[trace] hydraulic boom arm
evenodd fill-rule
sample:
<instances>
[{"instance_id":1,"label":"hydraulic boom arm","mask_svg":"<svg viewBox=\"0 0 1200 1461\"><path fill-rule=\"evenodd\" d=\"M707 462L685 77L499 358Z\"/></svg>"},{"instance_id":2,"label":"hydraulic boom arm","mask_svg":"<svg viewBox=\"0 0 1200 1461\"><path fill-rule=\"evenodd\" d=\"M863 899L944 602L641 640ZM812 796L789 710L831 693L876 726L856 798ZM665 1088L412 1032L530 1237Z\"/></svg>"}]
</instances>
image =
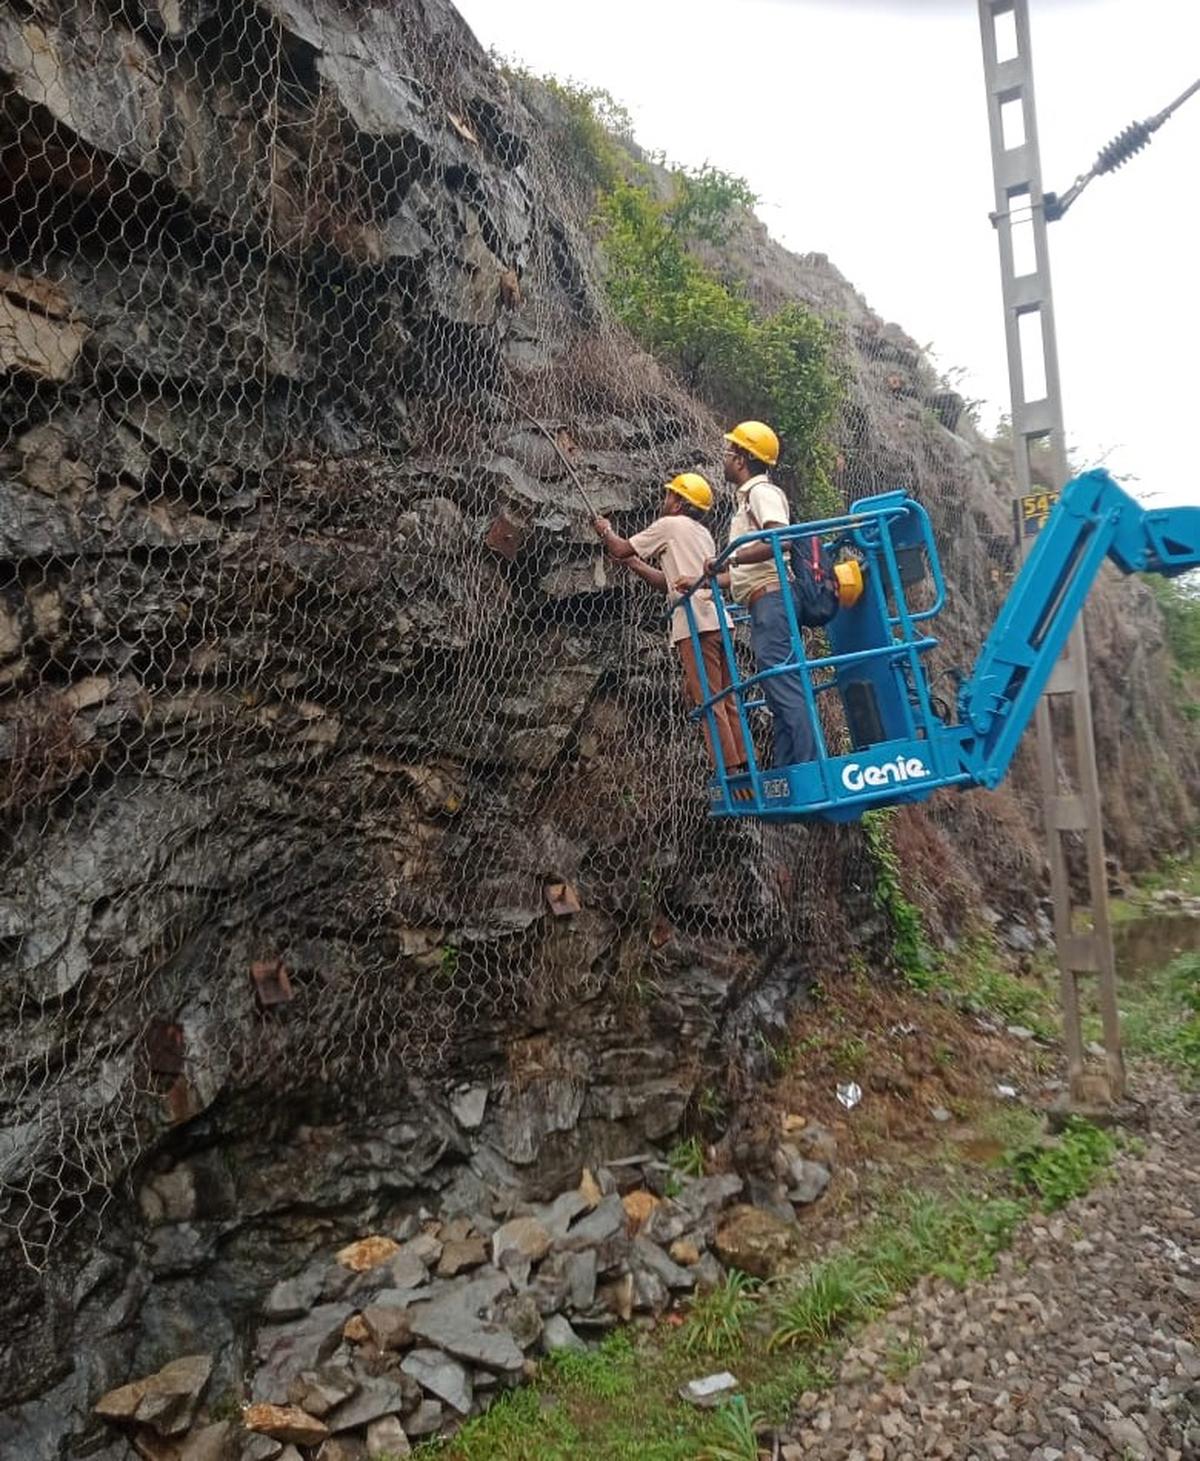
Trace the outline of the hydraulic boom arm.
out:
<instances>
[{"instance_id":1,"label":"hydraulic boom arm","mask_svg":"<svg viewBox=\"0 0 1200 1461\"><path fill-rule=\"evenodd\" d=\"M1125 493L1104 470L1093 470L1074 479L1066 487L1021 570L969 678L961 686L958 701L963 767L978 784L993 787L1002 779L1104 559L1109 558L1124 572L1152 572L1175 576L1200 563L1200 507L1147 508Z\"/></svg>"}]
</instances>

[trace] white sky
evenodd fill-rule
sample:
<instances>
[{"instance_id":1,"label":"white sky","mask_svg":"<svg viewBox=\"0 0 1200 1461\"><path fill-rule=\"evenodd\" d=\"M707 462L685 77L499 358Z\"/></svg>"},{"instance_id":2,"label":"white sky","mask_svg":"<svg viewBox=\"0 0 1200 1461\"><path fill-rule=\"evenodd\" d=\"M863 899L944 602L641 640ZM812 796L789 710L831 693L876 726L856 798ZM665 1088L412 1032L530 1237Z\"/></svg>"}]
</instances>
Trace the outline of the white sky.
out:
<instances>
[{"instance_id":1,"label":"white sky","mask_svg":"<svg viewBox=\"0 0 1200 1461\"><path fill-rule=\"evenodd\" d=\"M797 252L823 250L880 314L932 348L939 368L966 367L958 389L988 402L987 426L1009 401L996 241L988 216L994 200L976 0L609 0L585 7L567 0L455 0L482 43L535 69L605 87L631 111L640 143L684 164L712 163L746 177L762 199L758 211L775 237ZM1150 146L1114 174L1095 179L1064 219L1050 226L1050 246L1068 443L1083 465L1103 464L1161 500L1200 502L1200 99L1198 94L1158 131ZM1037 107L1045 187L1062 193L1127 122L1152 116L1200 76L1200 0L1030 0Z\"/></svg>"}]
</instances>

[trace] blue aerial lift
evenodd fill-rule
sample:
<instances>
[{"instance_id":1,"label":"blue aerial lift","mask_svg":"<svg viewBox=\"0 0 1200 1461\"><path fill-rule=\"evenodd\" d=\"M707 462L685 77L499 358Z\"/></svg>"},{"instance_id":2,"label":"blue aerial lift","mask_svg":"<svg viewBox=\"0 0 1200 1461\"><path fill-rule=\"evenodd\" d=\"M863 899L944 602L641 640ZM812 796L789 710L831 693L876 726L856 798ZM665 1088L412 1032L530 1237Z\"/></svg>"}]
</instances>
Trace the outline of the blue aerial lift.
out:
<instances>
[{"instance_id":1,"label":"blue aerial lift","mask_svg":"<svg viewBox=\"0 0 1200 1461\"><path fill-rule=\"evenodd\" d=\"M826 629L831 652L808 657L790 593L785 598L793 646L789 662L740 678L733 638L735 624L747 616L714 593L732 684L715 695L706 681L690 594L684 600L705 699L692 716L707 716L718 766L709 787L712 815L781 821L858 819L869 808L924 800L940 787L995 787L1003 777L1105 557L1123 571L1177 575L1200 562L1200 507L1146 508L1122 490L1107 472L1096 469L1071 480L1053 506L967 679L959 678L953 711L932 694L925 661L938 642L928 629L945 602L945 585L928 516L921 504L899 491L858 500L845 516L749 534L732 542L713 565L719 573L735 548L752 542L770 541L781 582L792 541L817 536L832 552L850 555L860 563L864 589L855 604L841 608ZM815 734L816 758L803 764L766 768L756 762L747 711L763 706L762 681L783 673L800 677ZM730 777L723 762L712 707L725 696L734 697L750 759L747 773ZM826 695L840 703L849 750L829 749L817 705ZM909 596L919 584L922 602L910 607Z\"/></svg>"}]
</instances>

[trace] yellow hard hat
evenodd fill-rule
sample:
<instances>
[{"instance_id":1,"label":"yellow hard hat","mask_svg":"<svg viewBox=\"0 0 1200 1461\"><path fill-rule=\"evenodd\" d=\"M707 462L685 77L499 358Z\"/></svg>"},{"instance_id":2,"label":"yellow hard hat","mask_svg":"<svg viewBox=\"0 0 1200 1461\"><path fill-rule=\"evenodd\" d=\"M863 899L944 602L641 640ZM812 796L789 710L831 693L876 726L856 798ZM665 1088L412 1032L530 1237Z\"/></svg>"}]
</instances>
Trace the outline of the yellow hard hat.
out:
<instances>
[{"instance_id":1,"label":"yellow hard hat","mask_svg":"<svg viewBox=\"0 0 1200 1461\"><path fill-rule=\"evenodd\" d=\"M838 600L842 607L849 608L856 604L862 595L864 583L861 565L856 559L850 559L836 564L834 568Z\"/></svg>"},{"instance_id":2,"label":"yellow hard hat","mask_svg":"<svg viewBox=\"0 0 1200 1461\"><path fill-rule=\"evenodd\" d=\"M724 438L769 466L773 466L778 462L780 447L778 436L768 425L757 421L745 421L734 427Z\"/></svg>"},{"instance_id":3,"label":"yellow hard hat","mask_svg":"<svg viewBox=\"0 0 1200 1461\"><path fill-rule=\"evenodd\" d=\"M688 472L678 475L666 484L667 490L675 493L700 510L707 511L711 509L713 502L713 491L707 480L700 473Z\"/></svg>"}]
</instances>

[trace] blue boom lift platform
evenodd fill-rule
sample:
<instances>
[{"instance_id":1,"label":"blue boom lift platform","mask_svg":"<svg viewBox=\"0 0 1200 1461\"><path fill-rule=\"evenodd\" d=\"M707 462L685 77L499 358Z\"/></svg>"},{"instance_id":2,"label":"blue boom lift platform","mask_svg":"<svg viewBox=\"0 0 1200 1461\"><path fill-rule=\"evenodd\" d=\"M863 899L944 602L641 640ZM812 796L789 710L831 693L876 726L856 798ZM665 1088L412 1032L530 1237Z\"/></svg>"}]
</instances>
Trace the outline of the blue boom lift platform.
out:
<instances>
[{"instance_id":1,"label":"blue boom lift platform","mask_svg":"<svg viewBox=\"0 0 1200 1461\"><path fill-rule=\"evenodd\" d=\"M932 694L925 660L939 642L927 631L945 602L945 585L928 516L921 505L900 491L858 500L845 516L749 534L736 540L715 561L719 572L736 547L769 540L782 582L792 540L817 536L834 551L853 555L862 564L863 592L854 606L841 608L826 629L831 653L807 657L791 594L785 596L792 645L791 660L764 671L739 678L732 630L747 614L714 595L732 685L715 695L706 680L690 593L684 600L705 699L693 715L707 717L718 766L709 788L712 815L781 821L858 819L869 808L924 800L940 787L994 787L1001 781L1105 557L1123 571L1177 575L1200 562L1200 507L1149 508L1132 499L1105 471L1095 470L1071 480L1052 508L968 677L948 672L958 683L953 712ZM747 712L763 705L762 683L769 675L799 676L815 733L816 759L802 764L764 768L756 760ZM750 759L746 774L727 775L712 707L727 695L734 697ZM850 751L829 750L817 709L822 696L840 701ZM909 594L920 584L924 606L910 607Z\"/></svg>"}]
</instances>

